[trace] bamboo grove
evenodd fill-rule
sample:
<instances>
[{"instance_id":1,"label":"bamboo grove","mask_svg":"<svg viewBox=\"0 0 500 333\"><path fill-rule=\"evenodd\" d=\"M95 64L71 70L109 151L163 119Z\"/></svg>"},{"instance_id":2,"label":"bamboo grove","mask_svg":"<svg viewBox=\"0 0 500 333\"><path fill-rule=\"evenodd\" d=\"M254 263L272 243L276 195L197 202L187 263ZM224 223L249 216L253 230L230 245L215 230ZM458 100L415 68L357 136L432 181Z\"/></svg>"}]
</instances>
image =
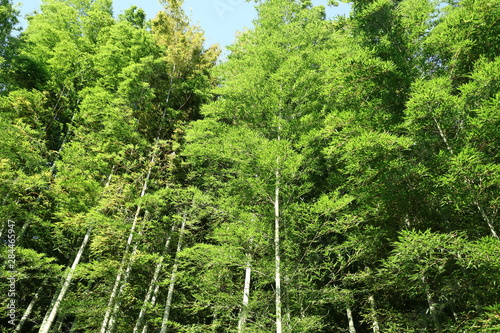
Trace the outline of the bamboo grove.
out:
<instances>
[{"instance_id":1,"label":"bamboo grove","mask_svg":"<svg viewBox=\"0 0 500 333\"><path fill-rule=\"evenodd\" d=\"M10 0L0 0L0 182L1 332L142 332L298 332L491 332L500 330L500 148L500 0L354 0L349 17L326 17L325 8L306 0L255 0L258 16L252 28L239 34L226 61L219 61L219 46L206 46L202 29L192 24L182 10L182 0L162 0L164 9L151 21L138 6L113 17L111 0L43 0L40 10L29 16L27 28L16 35L18 12Z\"/></svg>"}]
</instances>

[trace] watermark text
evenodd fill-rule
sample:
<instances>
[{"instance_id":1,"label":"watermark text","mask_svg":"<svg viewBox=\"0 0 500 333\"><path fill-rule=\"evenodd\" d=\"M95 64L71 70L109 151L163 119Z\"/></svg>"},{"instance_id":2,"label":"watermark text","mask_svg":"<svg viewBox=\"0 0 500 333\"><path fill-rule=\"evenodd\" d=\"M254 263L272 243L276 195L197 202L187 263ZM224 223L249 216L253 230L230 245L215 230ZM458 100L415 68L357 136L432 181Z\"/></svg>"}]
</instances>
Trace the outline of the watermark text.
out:
<instances>
[{"instance_id":1,"label":"watermark text","mask_svg":"<svg viewBox=\"0 0 500 333\"><path fill-rule=\"evenodd\" d=\"M8 281L7 295L8 299L7 306L7 311L8 323L14 326L16 319L16 253L16 240L15 225L15 221L8 220L7 243L8 248L7 251L7 269L9 276L7 279Z\"/></svg>"},{"instance_id":2,"label":"watermark text","mask_svg":"<svg viewBox=\"0 0 500 333\"><path fill-rule=\"evenodd\" d=\"M223 21L224 17L227 12L231 12L237 8L240 5L246 1L243 0L215 0L212 4L220 20Z\"/></svg>"}]
</instances>

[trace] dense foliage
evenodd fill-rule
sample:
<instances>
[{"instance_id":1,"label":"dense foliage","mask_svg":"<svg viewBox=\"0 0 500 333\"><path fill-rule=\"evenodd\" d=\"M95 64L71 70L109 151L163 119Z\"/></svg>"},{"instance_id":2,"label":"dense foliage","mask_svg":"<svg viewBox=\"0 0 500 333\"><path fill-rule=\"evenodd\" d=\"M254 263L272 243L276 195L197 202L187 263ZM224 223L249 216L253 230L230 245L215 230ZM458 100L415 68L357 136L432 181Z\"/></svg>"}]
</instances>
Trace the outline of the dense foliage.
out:
<instances>
[{"instance_id":1,"label":"dense foliage","mask_svg":"<svg viewBox=\"0 0 500 333\"><path fill-rule=\"evenodd\" d=\"M2 306L1 332L298 332L491 332L500 330L500 148L500 0L465 0L445 2L426 0L354 0L350 17L326 17L325 8L304 0L255 0L258 16L253 28L240 34L226 61L217 64L218 46L205 47L202 29L190 23L179 0L163 0L164 9L148 22L144 11L134 6L114 18L111 0L44 0L39 11L30 16L27 29L14 38L18 12L9 0L0 0L0 241Z\"/></svg>"}]
</instances>

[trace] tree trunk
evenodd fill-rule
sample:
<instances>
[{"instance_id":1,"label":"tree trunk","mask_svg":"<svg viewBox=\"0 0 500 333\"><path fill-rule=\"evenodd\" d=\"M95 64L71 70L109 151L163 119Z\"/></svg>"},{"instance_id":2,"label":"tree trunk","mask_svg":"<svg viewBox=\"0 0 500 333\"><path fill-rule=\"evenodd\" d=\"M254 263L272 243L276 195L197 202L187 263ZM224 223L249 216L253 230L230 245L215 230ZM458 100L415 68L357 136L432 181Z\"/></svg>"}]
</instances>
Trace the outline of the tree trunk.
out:
<instances>
[{"instance_id":1,"label":"tree trunk","mask_svg":"<svg viewBox=\"0 0 500 333\"><path fill-rule=\"evenodd\" d=\"M498 239L499 238L490 219L486 214L484 210L477 200L476 202L475 200L475 204L481 214L481 215L487 224L493 237Z\"/></svg>"},{"instance_id":2,"label":"tree trunk","mask_svg":"<svg viewBox=\"0 0 500 333\"><path fill-rule=\"evenodd\" d=\"M428 309L432 319L436 328L436 333L440 333L442 332L440 323L437 310L436 308L436 304L433 299L432 295L430 291L430 288L424 275L421 279L422 280L426 295L429 308Z\"/></svg>"},{"instance_id":3,"label":"tree trunk","mask_svg":"<svg viewBox=\"0 0 500 333\"><path fill-rule=\"evenodd\" d=\"M78 252L74 260L72 265L67 274L65 278L59 293L52 306L49 310L40 327L39 333L48 333L55 318L60 305L69 287L73 277L76 268L79 263L81 258L90 238L93 226L88 228Z\"/></svg>"},{"instance_id":4,"label":"tree trunk","mask_svg":"<svg viewBox=\"0 0 500 333\"><path fill-rule=\"evenodd\" d=\"M377 315L376 309L375 300L373 295L370 295L368 299L370 306L371 310L372 324L372 328L374 333L379 333L380 331Z\"/></svg>"},{"instance_id":5,"label":"tree trunk","mask_svg":"<svg viewBox=\"0 0 500 333\"><path fill-rule=\"evenodd\" d=\"M137 207L131 227L122 259L120 265L110 297L108 303L103 321L101 327L100 332L103 333L109 332L108 327L110 320L115 309L115 300L118 294L120 289L122 289L122 278L124 274L126 269L125 264L132 242L139 215L141 211L141 207L140 203ZM145 195L155 159L156 146L155 145L150 163L146 177L144 181L142 189L140 195L141 198ZM112 325L114 322L114 318L111 321Z\"/></svg>"},{"instance_id":6,"label":"tree trunk","mask_svg":"<svg viewBox=\"0 0 500 333\"><path fill-rule=\"evenodd\" d=\"M445 144L445 145L448 150L452 155L454 154L453 150L449 144L446 136L439 123L435 117L433 117L433 119L435 122L439 133L442 139Z\"/></svg>"},{"instance_id":7,"label":"tree trunk","mask_svg":"<svg viewBox=\"0 0 500 333\"><path fill-rule=\"evenodd\" d=\"M155 307L154 306L156 303L157 296L159 291L159 284L157 284L154 289L153 296L152 294L151 301L151 307ZM142 330L142 333L147 333L148 329L148 325L147 321Z\"/></svg>"},{"instance_id":8,"label":"tree trunk","mask_svg":"<svg viewBox=\"0 0 500 333\"><path fill-rule=\"evenodd\" d=\"M238 324L238 333L243 332L246 321L248 314L248 307L250 290L251 278L251 255L247 252L247 262L245 270L245 275L243 295L242 308L241 306L240 316Z\"/></svg>"},{"instance_id":9,"label":"tree trunk","mask_svg":"<svg viewBox=\"0 0 500 333\"><path fill-rule=\"evenodd\" d=\"M164 247L163 252L156 267L154 272L153 277L149 285L146 295L133 331L135 333L139 332L143 326L146 313L149 306L153 306L153 301L149 301L154 297L155 297L158 290L156 287L158 284L158 279L163 263L164 257L167 253L172 234L175 232L175 224L173 224L171 232L168 236L165 243Z\"/></svg>"},{"instance_id":10,"label":"tree trunk","mask_svg":"<svg viewBox=\"0 0 500 333\"><path fill-rule=\"evenodd\" d=\"M176 68L176 64L173 64L172 72L171 73L170 77L169 88L165 102L165 107L163 111L162 118L161 116L162 122L165 117L171 94L173 85L173 79ZM154 306L156 302L156 297L158 293L159 289L159 285L157 283L152 294L151 301L151 306ZM157 140L159 139L161 134L162 128L162 123L160 123L160 126L157 135ZM146 333L148 329L148 325L147 323L143 326L142 333ZM166 240L170 241L170 237ZM174 229L173 227L172 232Z\"/></svg>"},{"instance_id":11,"label":"tree trunk","mask_svg":"<svg viewBox=\"0 0 500 333\"><path fill-rule=\"evenodd\" d=\"M157 284L154 289L153 296L152 294L151 301L151 307L155 307L154 306L156 303L157 296L159 291L159 284ZM146 321L145 325L144 325L141 333L147 333L149 324Z\"/></svg>"},{"instance_id":12,"label":"tree trunk","mask_svg":"<svg viewBox=\"0 0 500 333\"><path fill-rule=\"evenodd\" d=\"M498 239L499 237L495 230L493 225L490 219L478 201L474 201L474 205L475 204L484 220L487 224L493 237L497 238ZM440 135L447 148L450 152L453 156L454 154L453 150L449 144L446 136L439 123L435 117L433 118L437 126ZM466 182L470 183L470 179L466 178Z\"/></svg>"},{"instance_id":13,"label":"tree trunk","mask_svg":"<svg viewBox=\"0 0 500 333\"><path fill-rule=\"evenodd\" d=\"M280 175L278 167L275 174L276 175L275 196L274 204L275 214L275 237L274 241L275 245L275 280L276 288L275 292L276 314L276 333L282 333L282 315L281 292L281 278L280 269L281 265L280 250L280 211L279 207L280 179ZM279 166L279 156L277 159L277 166Z\"/></svg>"},{"instance_id":14,"label":"tree trunk","mask_svg":"<svg viewBox=\"0 0 500 333\"><path fill-rule=\"evenodd\" d=\"M53 333L56 333L63 332L62 328L64 321L65 318L62 316L58 315L57 319L56 324L52 330Z\"/></svg>"},{"instance_id":15,"label":"tree trunk","mask_svg":"<svg viewBox=\"0 0 500 333\"><path fill-rule=\"evenodd\" d=\"M183 237L186 223L186 212L184 212L178 241L174 263L172 270L170 282L167 297L164 314L161 328L160 333L166 333L167 327L167 323L169 319L174 289L177 271L178 269L178 255L181 250L182 246Z\"/></svg>"},{"instance_id":16,"label":"tree trunk","mask_svg":"<svg viewBox=\"0 0 500 333\"><path fill-rule=\"evenodd\" d=\"M138 243L135 243L128 261L119 289L118 288L117 298L114 304L107 327L107 332L112 332L114 328L114 325L116 321L116 316L118 312L121 305L121 300L119 296L123 293L125 287L129 277L132 266L134 262L138 247ZM146 216L148 215L148 211L146 211L143 220L143 222L140 229L139 236L142 236L144 227L144 223L146 220Z\"/></svg>"},{"instance_id":17,"label":"tree trunk","mask_svg":"<svg viewBox=\"0 0 500 333\"><path fill-rule=\"evenodd\" d=\"M59 293L52 303L42 323L40 328L39 333L48 333L53 322L57 314L58 309L70 285L76 268L80 261L84 251L89 241L91 233L95 224L93 222L92 225L88 228L80 247L78 252L63 282ZM114 169L113 167L106 183L105 188L109 186Z\"/></svg>"},{"instance_id":18,"label":"tree trunk","mask_svg":"<svg viewBox=\"0 0 500 333\"><path fill-rule=\"evenodd\" d=\"M347 305L346 310L349 326L349 333L356 333L355 325L354 324L354 320L352 314L351 308L348 306Z\"/></svg>"},{"instance_id":19,"label":"tree trunk","mask_svg":"<svg viewBox=\"0 0 500 333\"><path fill-rule=\"evenodd\" d=\"M47 277L41 284L39 288L37 290L35 294L32 298L28 306L24 312L24 313L14 331L14 333L18 333L21 332L22 327L31 313L33 309L35 303L39 297L40 293L42 290L47 280Z\"/></svg>"}]
</instances>

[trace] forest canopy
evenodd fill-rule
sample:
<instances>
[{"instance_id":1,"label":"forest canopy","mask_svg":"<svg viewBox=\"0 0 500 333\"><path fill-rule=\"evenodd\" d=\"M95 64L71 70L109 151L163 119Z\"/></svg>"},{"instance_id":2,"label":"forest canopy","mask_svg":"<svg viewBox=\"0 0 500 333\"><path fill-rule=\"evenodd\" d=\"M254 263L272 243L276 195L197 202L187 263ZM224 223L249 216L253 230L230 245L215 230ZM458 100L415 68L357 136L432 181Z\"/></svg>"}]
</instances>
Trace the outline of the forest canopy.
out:
<instances>
[{"instance_id":1,"label":"forest canopy","mask_svg":"<svg viewBox=\"0 0 500 333\"><path fill-rule=\"evenodd\" d=\"M111 0L43 0L39 10L28 18L27 28L17 33L19 13L11 0L0 0L0 245L1 332L95 332L106 333L155 332L286 333L325 332L491 332L500 330L500 39L500 0L354 0L349 16L327 17L325 6L315 6L308 0L254 0L258 15L252 28L239 34L225 61L219 61L219 45L207 46L202 28L192 23L182 9L183 0L162 0L163 9L150 21L137 5L114 17Z\"/></svg>"}]
</instances>

